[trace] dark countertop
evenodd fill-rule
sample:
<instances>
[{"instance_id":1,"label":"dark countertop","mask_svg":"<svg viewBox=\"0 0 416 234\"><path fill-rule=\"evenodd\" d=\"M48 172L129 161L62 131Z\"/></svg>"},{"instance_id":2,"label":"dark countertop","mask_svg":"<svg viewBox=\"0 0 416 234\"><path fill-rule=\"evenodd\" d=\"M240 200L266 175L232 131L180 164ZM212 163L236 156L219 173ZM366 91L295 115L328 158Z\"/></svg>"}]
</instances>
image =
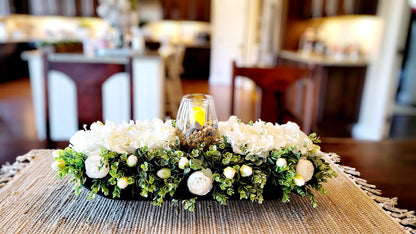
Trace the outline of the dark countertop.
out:
<instances>
[{"instance_id":1,"label":"dark countertop","mask_svg":"<svg viewBox=\"0 0 416 234\"><path fill-rule=\"evenodd\" d=\"M317 54L311 53L310 54L304 53L298 51L294 51L282 50L280 53L280 58L297 62L309 64L314 65L328 66L349 67L364 67L368 65L368 61L364 59L360 59L356 60L345 59L339 60L332 57L325 56Z\"/></svg>"}]
</instances>

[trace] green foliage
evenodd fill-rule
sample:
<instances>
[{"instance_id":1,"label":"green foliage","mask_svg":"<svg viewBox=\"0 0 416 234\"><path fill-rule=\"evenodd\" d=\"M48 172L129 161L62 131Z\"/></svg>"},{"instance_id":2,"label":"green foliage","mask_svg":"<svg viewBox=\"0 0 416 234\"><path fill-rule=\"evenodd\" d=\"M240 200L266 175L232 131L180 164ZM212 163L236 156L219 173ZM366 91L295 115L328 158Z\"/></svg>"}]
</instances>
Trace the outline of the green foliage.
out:
<instances>
[{"instance_id":1,"label":"green foliage","mask_svg":"<svg viewBox=\"0 0 416 234\"><path fill-rule=\"evenodd\" d=\"M311 133L309 136L310 140L315 144L317 144L321 143L321 141L319 137L316 133Z\"/></svg>"},{"instance_id":2,"label":"green foliage","mask_svg":"<svg viewBox=\"0 0 416 234\"><path fill-rule=\"evenodd\" d=\"M196 198L192 198L187 200L183 200L182 202L184 206L184 209L191 211L194 211L196 200L198 198L194 197Z\"/></svg>"}]
</instances>

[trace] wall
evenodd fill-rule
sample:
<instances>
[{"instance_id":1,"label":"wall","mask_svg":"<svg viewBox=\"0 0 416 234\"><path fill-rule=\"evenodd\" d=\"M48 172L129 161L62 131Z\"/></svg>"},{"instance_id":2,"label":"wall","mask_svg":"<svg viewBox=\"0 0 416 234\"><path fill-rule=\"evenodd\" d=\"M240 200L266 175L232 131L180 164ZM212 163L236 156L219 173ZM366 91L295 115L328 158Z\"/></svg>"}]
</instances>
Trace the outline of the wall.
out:
<instances>
[{"instance_id":1,"label":"wall","mask_svg":"<svg viewBox=\"0 0 416 234\"><path fill-rule=\"evenodd\" d=\"M364 90L360 112L359 121L353 128L353 136L358 139L375 140L379 140L387 137L390 127L390 121L392 114L392 109L398 84L398 75L402 62L402 55L398 53L404 47L409 20L411 10L406 0L393 1L387 0L381 0L377 14L381 19L383 24L382 39L378 49L368 69Z\"/></svg>"},{"instance_id":2,"label":"wall","mask_svg":"<svg viewBox=\"0 0 416 234\"><path fill-rule=\"evenodd\" d=\"M249 65L257 61L258 51L259 18L260 10L260 0L213 0L211 10L211 24L212 28L210 74L209 82L215 84L219 84L230 85L232 77L232 61L236 60L239 65Z\"/></svg>"}]
</instances>

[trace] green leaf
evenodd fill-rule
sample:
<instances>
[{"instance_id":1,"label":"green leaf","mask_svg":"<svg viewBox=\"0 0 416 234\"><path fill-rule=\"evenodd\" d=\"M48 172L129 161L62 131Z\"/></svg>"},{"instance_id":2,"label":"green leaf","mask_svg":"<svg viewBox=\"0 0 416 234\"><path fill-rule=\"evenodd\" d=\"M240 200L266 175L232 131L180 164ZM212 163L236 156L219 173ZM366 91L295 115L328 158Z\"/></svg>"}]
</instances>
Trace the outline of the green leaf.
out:
<instances>
[{"instance_id":1,"label":"green leaf","mask_svg":"<svg viewBox=\"0 0 416 234\"><path fill-rule=\"evenodd\" d=\"M198 170L203 168L203 162L201 160L197 159L193 158L195 159L191 159L189 163L190 163L190 167L194 170Z\"/></svg>"}]
</instances>

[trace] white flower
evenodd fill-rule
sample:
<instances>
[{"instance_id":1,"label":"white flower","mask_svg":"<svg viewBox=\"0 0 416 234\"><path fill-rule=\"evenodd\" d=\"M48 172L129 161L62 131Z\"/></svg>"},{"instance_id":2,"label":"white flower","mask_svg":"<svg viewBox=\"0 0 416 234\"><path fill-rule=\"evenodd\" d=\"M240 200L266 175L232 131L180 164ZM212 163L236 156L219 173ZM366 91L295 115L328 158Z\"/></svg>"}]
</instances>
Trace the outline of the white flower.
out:
<instances>
[{"instance_id":1,"label":"white flower","mask_svg":"<svg viewBox=\"0 0 416 234\"><path fill-rule=\"evenodd\" d=\"M158 118L151 121L140 121L118 124L107 120L105 124L100 122L96 122L91 125L89 130L85 129L77 132L70 138L71 147L76 151L89 155L101 153L100 152L102 148L122 154L123 153L133 154L137 148L140 148L146 146L150 150L169 150L173 148L178 138L176 134L176 128L173 127L171 121L164 122Z\"/></svg>"},{"instance_id":2,"label":"white flower","mask_svg":"<svg viewBox=\"0 0 416 234\"><path fill-rule=\"evenodd\" d=\"M171 121L164 122L159 119L154 119L150 122L146 121L136 121L135 129L130 132L131 145L133 149L140 148L144 146L147 146L149 150L168 150L173 148L177 139L176 130L172 125Z\"/></svg>"},{"instance_id":3,"label":"white flower","mask_svg":"<svg viewBox=\"0 0 416 234\"><path fill-rule=\"evenodd\" d=\"M51 166L52 169L56 171L59 171L64 169L65 167L65 161L63 160L57 160L53 162Z\"/></svg>"},{"instance_id":4,"label":"white flower","mask_svg":"<svg viewBox=\"0 0 416 234\"><path fill-rule=\"evenodd\" d=\"M282 158L278 158L277 162L276 160L276 164L278 167L282 167L286 165L287 165L287 163L286 159Z\"/></svg>"},{"instance_id":5,"label":"white flower","mask_svg":"<svg viewBox=\"0 0 416 234\"><path fill-rule=\"evenodd\" d=\"M123 177L119 179L118 178L117 185L120 189L123 189L127 187L128 185L128 181L127 177Z\"/></svg>"},{"instance_id":6,"label":"white flower","mask_svg":"<svg viewBox=\"0 0 416 234\"><path fill-rule=\"evenodd\" d=\"M299 186L303 186L305 184L305 180L304 179L301 175L297 174L296 174L294 178L295 182L296 185Z\"/></svg>"},{"instance_id":7,"label":"white flower","mask_svg":"<svg viewBox=\"0 0 416 234\"><path fill-rule=\"evenodd\" d=\"M184 169L184 168L189 166L189 160L185 157L181 157L178 163L178 165L180 169Z\"/></svg>"},{"instance_id":8,"label":"white flower","mask_svg":"<svg viewBox=\"0 0 416 234\"><path fill-rule=\"evenodd\" d=\"M95 154L86 159L85 163L86 173L88 177L97 179L105 177L108 174L109 170L109 166L108 162L102 160L103 158L102 156Z\"/></svg>"},{"instance_id":9,"label":"white flower","mask_svg":"<svg viewBox=\"0 0 416 234\"><path fill-rule=\"evenodd\" d=\"M156 175L162 179L166 179L170 177L171 175L171 170L168 168L163 168L159 170L158 170L156 174L158 174Z\"/></svg>"},{"instance_id":10,"label":"white flower","mask_svg":"<svg viewBox=\"0 0 416 234\"><path fill-rule=\"evenodd\" d=\"M240 168L240 172L242 177L246 177L251 176L253 172L251 167L246 165L244 165Z\"/></svg>"},{"instance_id":11,"label":"white flower","mask_svg":"<svg viewBox=\"0 0 416 234\"><path fill-rule=\"evenodd\" d=\"M192 173L189 177L187 181L187 186L190 192L196 195L200 195L201 196L205 195L210 192L213 186L213 179L205 174L201 171L197 171Z\"/></svg>"},{"instance_id":12,"label":"white flower","mask_svg":"<svg viewBox=\"0 0 416 234\"><path fill-rule=\"evenodd\" d=\"M137 163L138 159L137 156L133 155L130 155L127 159L127 165L130 167L134 167Z\"/></svg>"},{"instance_id":13,"label":"white flower","mask_svg":"<svg viewBox=\"0 0 416 234\"><path fill-rule=\"evenodd\" d=\"M60 155L61 154L65 151L61 149L57 149L59 150L54 150L52 153L53 158L55 159L59 157Z\"/></svg>"},{"instance_id":14,"label":"white flower","mask_svg":"<svg viewBox=\"0 0 416 234\"><path fill-rule=\"evenodd\" d=\"M293 150L297 152L299 151L303 154L305 154L309 151L315 149L315 146L306 134L302 132L297 124L290 122L281 125L258 121L251 125L242 123L235 116L231 116L229 120L224 122L220 121L219 124L219 132L221 136L225 136L228 142L232 147L235 153L246 155L252 154L261 157L267 157L270 151L277 150L291 146L296 146ZM247 147L246 151L241 151L241 147Z\"/></svg>"},{"instance_id":15,"label":"white flower","mask_svg":"<svg viewBox=\"0 0 416 234\"><path fill-rule=\"evenodd\" d=\"M71 142L72 147L75 151L83 153L89 155L95 154L100 152L101 148L107 148L105 144L105 136L109 134L110 131L100 122L95 122L90 126L91 130L85 130L87 129L77 131L70 139L70 144Z\"/></svg>"},{"instance_id":16,"label":"white flower","mask_svg":"<svg viewBox=\"0 0 416 234\"><path fill-rule=\"evenodd\" d=\"M303 177L305 182L310 181L308 180L312 179L314 172L314 167L311 161L308 160L304 158L300 158L296 167L296 173L302 176Z\"/></svg>"},{"instance_id":17,"label":"white flower","mask_svg":"<svg viewBox=\"0 0 416 234\"><path fill-rule=\"evenodd\" d=\"M236 171L235 169L231 167L228 167L224 169L223 172L224 176L229 179L233 179L235 175Z\"/></svg>"}]
</instances>

